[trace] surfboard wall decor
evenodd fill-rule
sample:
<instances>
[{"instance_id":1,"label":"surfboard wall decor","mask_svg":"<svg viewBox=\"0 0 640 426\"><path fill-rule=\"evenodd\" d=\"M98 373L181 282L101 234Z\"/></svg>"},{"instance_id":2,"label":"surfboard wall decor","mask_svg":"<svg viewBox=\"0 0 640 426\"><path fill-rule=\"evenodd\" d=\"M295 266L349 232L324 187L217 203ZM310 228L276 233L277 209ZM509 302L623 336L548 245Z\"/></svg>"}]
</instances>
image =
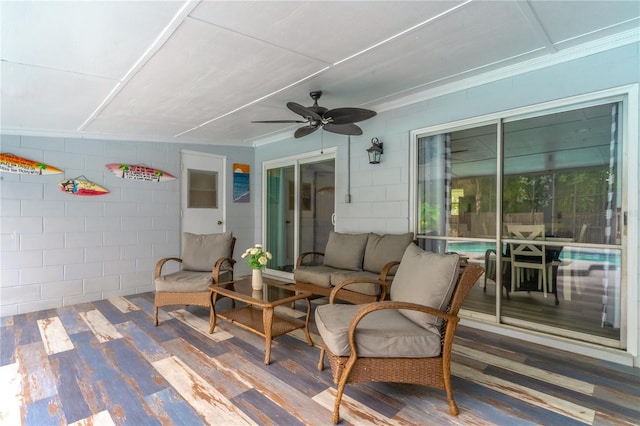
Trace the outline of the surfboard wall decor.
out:
<instances>
[{"instance_id":1,"label":"surfboard wall decor","mask_svg":"<svg viewBox=\"0 0 640 426\"><path fill-rule=\"evenodd\" d=\"M73 195L84 196L93 196L104 195L110 192L109 191L93 182L87 180L85 176L81 176L73 179L67 179L60 182L59 185L62 191Z\"/></svg>"},{"instance_id":2,"label":"surfboard wall decor","mask_svg":"<svg viewBox=\"0 0 640 426\"><path fill-rule=\"evenodd\" d=\"M121 178L141 181L160 182L172 180L176 179L176 177L168 173L158 169L148 167L144 165L140 165L120 164L114 163L112 164L106 164L105 167L111 171L116 176Z\"/></svg>"},{"instance_id":3,"label":"surfboard wall decor","mask_svg":"<svg viewBox=\"0 0 640 426\"><path fill-rule=\"evenodd\" d=\"M55 167L39 162L20 157L10 153L0 153L0 171L12 173L36 175L49 175L62 173L63 171Z\"/></svg>"}]
</instances>

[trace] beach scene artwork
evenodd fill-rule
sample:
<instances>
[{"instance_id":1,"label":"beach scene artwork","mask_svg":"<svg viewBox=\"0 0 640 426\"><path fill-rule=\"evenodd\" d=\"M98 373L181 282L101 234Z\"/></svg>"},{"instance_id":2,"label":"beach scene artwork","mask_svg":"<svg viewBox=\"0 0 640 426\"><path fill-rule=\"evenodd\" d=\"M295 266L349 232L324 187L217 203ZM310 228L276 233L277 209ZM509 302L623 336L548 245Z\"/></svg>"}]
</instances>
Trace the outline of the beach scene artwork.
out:
<instances>
[{"instance_id":1,"label":"beach scene artwork","mask_svg":"<svg viewBox=\"0 0 640 426\"><path fill-rule=\"evenodd\" d=\"M247 203L250 202L250 166L247 164L242 164L234 163L233 168L233 198L234 202L243 202Z\"/></svg>"}]
</instances>

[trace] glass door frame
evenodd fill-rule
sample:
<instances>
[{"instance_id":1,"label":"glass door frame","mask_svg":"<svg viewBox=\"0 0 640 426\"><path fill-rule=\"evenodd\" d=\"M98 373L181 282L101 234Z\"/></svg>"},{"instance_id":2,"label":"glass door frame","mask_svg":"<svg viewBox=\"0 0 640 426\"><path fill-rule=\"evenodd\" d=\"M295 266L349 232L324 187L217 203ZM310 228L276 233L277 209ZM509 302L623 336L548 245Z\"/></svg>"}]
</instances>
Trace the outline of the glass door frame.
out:
<instances>
[{"instance_id":1,"label":"glass door frame","mask_svg":"<svg viewBox=\"0 0 640 426\"><path fill-rule=\"evenodd\" d=\"M262 194L267 194L267 171L276 168L294 166L294 189L295 193L294 202L293 226L294 238L294 252L293 256L294 260L299 256L300 232L300 214L301 202L300 204L301 192L299 187L300 181L300 165L333 159L337 165L337 147L331 147L318 151L314 151L291 156L274 160L264 161L262 165ZM263 195L261 210L261 239L266 248L270 246L267 240L267 197ZM293 280L293 273L269 268L267 266L266 273L272 276L288 280Z\"/></svg>"},{"instance_id":2,"label":"glass door frame","mask_svg":"<svg viewBox=\"0 0 640 426\"><path fill-rule=\"evenodd\" d=\"M533 116L610 102L621 102L622 131L620 138L623 150L621 167L623 187L622 192L622 212L636 212L640 203L637 191L633 189L638 181L639 173L637 167L630 167L630 162L638 158L638 84L571 97L511 110L415 130L410 133L410 172L409 223L415 233L418 229L417 190L418 166L417 148L419 139L428 136L451 132L467 128L493 124L498 125L497 150L497 188L501 189L504 164L502 126L504 122L516 120L529 116ZM620 332L619 347L624 348L636 357L639 349L638 297L639 291L637 280L639 269L634 259L638 259L638 250L637 243L640 232L638 222L625 220L627 224L622 237L622 258L623 272L621 276L621 288L625 297L620 306L621 314L624 318ZM521 328L518 320L505 319L501 315L501 292L496 292L496 311L494 315L461 309L462 316L510 329L516 334L526 333L532 327ZM495 243L503 241L504 237L501 232L502 210L502 191L497 190ZM585 341L578 333L555 331L546 337L555 340L565 338ZM442 236L434 239L453 240L462 238ZM545 333L550 327L540 326L537 331ZM502 282L497 282L497 288L502 288Z\"/></svg>"}]
</instances>

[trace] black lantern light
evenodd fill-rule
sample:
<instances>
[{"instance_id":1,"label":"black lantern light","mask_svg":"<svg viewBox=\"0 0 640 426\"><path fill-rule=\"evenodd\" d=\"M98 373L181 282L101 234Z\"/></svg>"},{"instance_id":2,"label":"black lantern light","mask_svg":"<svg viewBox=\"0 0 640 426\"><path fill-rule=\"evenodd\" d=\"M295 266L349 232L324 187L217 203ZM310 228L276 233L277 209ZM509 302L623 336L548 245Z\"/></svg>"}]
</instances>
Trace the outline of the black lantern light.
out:
<instances>
[{"instance_id":1,"label":"black lantern light","mask_svg":"<svg viewBox=\"0 0 640 426\"><path fill-rule=\"evenodd\" d=\"M369 164L380 164L381 155L383 154L383 143L378 140L378 138L372 138L371 143L372 143L371 147L366 150L368 152L369 160Z\"/></svg>"}]
</instances>

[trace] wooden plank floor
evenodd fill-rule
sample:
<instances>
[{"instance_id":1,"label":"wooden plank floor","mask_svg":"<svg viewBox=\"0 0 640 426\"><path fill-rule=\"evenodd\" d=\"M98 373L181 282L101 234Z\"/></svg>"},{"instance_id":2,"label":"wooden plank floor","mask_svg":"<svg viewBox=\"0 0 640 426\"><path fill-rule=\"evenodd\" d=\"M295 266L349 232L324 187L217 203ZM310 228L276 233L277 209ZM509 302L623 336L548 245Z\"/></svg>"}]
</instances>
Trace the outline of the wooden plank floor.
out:
<instances>
[{"instance_id":1,"label":"wooden plank floor","mask_svg":"<svg viewBox=\"0 0 640 426\"><path fill-rule=\"evenodd\" d=\"M213 335L208 335L208 310L178 306L162 311L160 327L152 326L153 293L149 293L9 317L0 320L0 425L39 425L60 424L91 425L165 425L232 424L329 425L335 390L328 367L322 373L316 370L319 348L307 346L302 330L275 339L270 365L263 365L264 341L260 337L221 320ZM443 392L419 386L379 383L348 385L341 409L342 424L367 425L573 425L631 425L640 423L640 370L579 356L460 326L456 339L453 372L454 393L460 409L459 417L450 417ZM282 309L291 315L302 315L286 307ZM311 334L316 345L321 341L316 333Z\"/></svg>"},{"instance_id":2,"label":"wooden plank floor","mask_svg":"<svg viewBox=\"0 0 640 426\"><path fill-rule=\"evenodd\" d=\"M566 283L565 277L560 277L558 281L559 287L559 305L554 304L554 295L549 295L545 298L542 292L536 291L518 291L510 293L510 297L506 298L506 291L502 291L502 316L526 321L574 331L615 340L620 340L620 328L612 328L610 324L602 326L602 280L597 280L593 276L574 279L580 281L581 294L574 294L571 300L564 300L563 295L563 287ZM463 304L463 308L479 312L495 315L496 295L495 291L496 285L493 280L487 280L487 289L482 288L483 278L474 286Z\"/></svg>"}]
</instances>

